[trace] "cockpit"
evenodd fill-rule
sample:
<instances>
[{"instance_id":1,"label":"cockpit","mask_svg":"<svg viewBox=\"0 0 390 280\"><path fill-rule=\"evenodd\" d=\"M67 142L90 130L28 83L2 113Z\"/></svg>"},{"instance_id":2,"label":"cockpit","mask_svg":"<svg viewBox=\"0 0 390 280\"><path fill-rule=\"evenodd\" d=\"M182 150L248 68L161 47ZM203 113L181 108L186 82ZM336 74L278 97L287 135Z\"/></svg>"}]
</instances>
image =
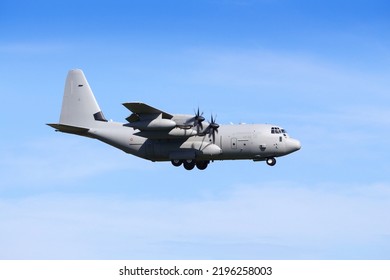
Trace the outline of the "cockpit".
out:
<instances>
[{"instance_id":1,"label":"cockpit","mask_svg":"<svg viewBox=\"0 0 390 280\"><path fill-rule=\"evenodd\" d=\"M271 134L284 134L282 135L287 136L287 131L285 129L277 127L272 127L271 130Z\"/></svg>"}]
</instances>

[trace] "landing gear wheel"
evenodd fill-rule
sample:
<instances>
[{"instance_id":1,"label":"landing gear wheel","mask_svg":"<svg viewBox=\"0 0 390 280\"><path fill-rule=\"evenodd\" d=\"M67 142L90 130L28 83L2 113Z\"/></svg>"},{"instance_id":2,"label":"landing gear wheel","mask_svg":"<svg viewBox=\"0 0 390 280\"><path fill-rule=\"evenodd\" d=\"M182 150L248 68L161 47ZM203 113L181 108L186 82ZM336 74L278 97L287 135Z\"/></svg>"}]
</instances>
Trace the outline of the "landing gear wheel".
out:
<instances>
[{"instance_id":1,"label":"landing gear wheel","mask_svg":"<svg viewBox=\"0 0 390 280\"><path fill-rule=\"evenodd\" d=\"M195 166L195 161L193 160L187 160L183 161L184 168L187 170L192 170Z\"/></svg>"},{"instance_id":2,"label":"landing gear wheel","mask_svg":"<svg viewBox=\"0 0 390 280\"><path fill-rule=\"evenodd\" d=\"M181 166L183 162L182 160L171 160L172 165L176 166L177 167Z\"/></svg>"},{"instance_id":3,"label":"landing gear wheel","mask_svg":"<svg viewBox=\"0 0 390 280\"><path fill-rule=\"evenodd\" d=\"M200 161L196 162L196 167L200 170L205 170L207 167L209 163L209 161Z\"/></svg>"},{"instance_id":4,"label":"landing gear wheel","mask_svg":"<svg viewBox=\"0 0 390 280\"><path fill-rule=\"evenodd\" d=\"M276 163L276 159L272 157L273 158L267 158L266 163L270 166L274 166Z\"/></svg>"}]
</instances>

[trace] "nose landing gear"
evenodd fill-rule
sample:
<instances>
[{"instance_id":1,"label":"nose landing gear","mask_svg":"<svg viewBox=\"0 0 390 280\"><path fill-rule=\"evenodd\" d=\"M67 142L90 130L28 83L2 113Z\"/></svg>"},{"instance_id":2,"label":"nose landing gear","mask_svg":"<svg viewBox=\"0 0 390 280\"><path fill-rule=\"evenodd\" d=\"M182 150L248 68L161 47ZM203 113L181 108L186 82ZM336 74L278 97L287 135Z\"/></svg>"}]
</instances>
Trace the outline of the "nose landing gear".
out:
<instances>
[{"instance_id":1,"label":"nose landing gear","mask_svg":"<svg viewBox=\"0 0 390 280\"><path fill-rule=\"evenodd\" d=\"M271 158L267 158L266 161L266 163L270 166L274 166L276 163L276 159L272 157Z\"/></svg>"}]
</instances>

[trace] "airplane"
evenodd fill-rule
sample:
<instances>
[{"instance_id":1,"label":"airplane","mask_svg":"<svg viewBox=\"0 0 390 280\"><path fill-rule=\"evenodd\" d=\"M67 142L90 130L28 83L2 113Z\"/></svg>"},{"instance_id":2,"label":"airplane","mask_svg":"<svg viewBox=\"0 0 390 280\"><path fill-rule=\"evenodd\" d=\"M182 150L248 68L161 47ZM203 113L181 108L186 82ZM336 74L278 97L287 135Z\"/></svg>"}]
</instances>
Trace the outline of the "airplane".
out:
<instances>
[{"instance_id":1,"label":"airplane","mask_svg":"<svg viewBox=\"0 0 390 280\"><path fill-rule=\"evenodd\" d=\"M208 122L199 109L193 115L183 114L171 114L153 107L141 102L122 103L132 113L126 119L126 124L107 120L99 106L82 70L75 69L69 71L66 80L59 122L46 124L58 131L83 136L99 140L132 155L155 162L169 161L176 167L183 166L187 170L192 170L195 166L200 170L206 169L210 162L228 160L243 160L264 161L270 166L275 166L277 157L284 156L299 150L301 146L299 141L290 137L284 129L277 125L265 124L236 124L220 125L216 123L216 117L212 116Z\"/></svg>"}]
</instances>

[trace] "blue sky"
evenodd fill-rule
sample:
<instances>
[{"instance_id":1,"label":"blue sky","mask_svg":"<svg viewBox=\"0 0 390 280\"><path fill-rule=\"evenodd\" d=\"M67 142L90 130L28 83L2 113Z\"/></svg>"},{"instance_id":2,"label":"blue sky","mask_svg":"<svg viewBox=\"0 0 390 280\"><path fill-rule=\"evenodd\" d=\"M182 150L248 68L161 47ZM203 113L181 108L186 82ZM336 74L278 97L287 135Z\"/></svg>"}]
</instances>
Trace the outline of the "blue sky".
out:
<instances>
[{"instance_id":1,"label":"blue sky","mask_svg":"<svg viewBox=\"0 0 390 280\"><path fill-rule=\"evenodd\" d=\"M72 1L1 1L0 6L0 103L2 136L0 140L0 259L390 259L390 167L388 163L390 126L390 4L386 1L238 1ZM303 150L279 160L275 167L248 161L215 162L206 170L189 172L166 163L153 163L127 155L120 151L93 140L54 132L46 123L58 121L66 73L71 68L82 68L106 117L123 122L129 112L120 104L129 101L143 101L163 110L174 113L191 113L199 106L207 115L218 114L218 123L275 123L287 129L291 136L302 141Z\"/></svg>"}]
</instances>

